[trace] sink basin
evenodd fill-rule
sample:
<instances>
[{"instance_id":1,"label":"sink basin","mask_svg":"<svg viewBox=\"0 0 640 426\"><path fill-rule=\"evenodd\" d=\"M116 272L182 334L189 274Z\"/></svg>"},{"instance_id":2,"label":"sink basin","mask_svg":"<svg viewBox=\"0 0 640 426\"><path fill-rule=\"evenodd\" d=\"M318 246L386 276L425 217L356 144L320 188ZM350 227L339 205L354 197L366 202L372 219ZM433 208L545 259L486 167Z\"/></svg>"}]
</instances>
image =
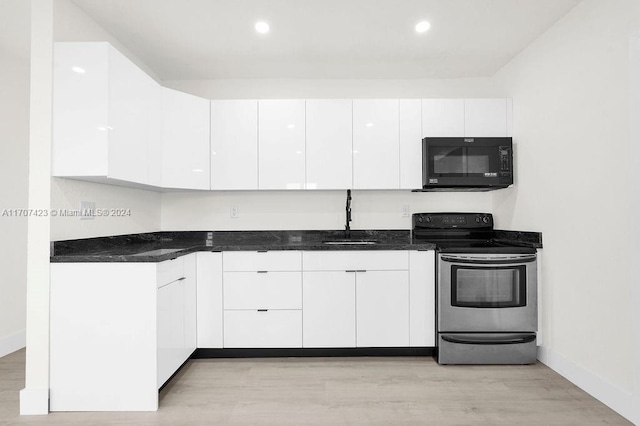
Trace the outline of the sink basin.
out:
<instances>
[{"instance_id":1,"label":"sink basin","mask_svg":"<svg viewBox=\"0 0 640 426\"><path fill-rule=\"evenodd\" d=\"M183 250L185 249L183 248L178 248L176 249L158 249L145 252L139 253L134 254L133 256L156 256L168 254Z\"/></svg>"},{"instance_id":2,"label":"sink basin","mask_svg":"<svg viewBox=\"0 0 640 426\"><path fill-rule=\"evenodd\" d=\"M377 241L365 240L337 240L333 241L323 241L323 244L332 245L372 245L377 244Z\"/></svg>"}]
</instances>

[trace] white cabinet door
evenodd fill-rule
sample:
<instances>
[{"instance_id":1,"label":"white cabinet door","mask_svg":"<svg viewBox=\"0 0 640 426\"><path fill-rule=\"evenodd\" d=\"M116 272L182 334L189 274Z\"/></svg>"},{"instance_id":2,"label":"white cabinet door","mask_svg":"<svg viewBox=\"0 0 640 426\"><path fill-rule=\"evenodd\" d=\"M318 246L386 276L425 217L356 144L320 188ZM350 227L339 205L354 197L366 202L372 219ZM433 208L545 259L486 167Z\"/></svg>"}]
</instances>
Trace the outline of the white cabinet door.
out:
<instances>
[{"instance_id":1,"label":"white cabinet door","mask_svg":"<svg viewBox=\"0 0 640 426\"><path fill-rule=\"evenodd\" d=\"M348 189L352 187L352 100L306 100L306 189Z\"/></svg>"},{"instance_id":2,"label":"white cabinet door","mask_svg":"<svg viewBox=\"0 0 640 426\"><path fill-rule=\"evenodd\" d=\"M353 189L399 189L399 105L398 100L388 100L361 99L353 101Z\"/></svg>"},{"instance_id":3,"label":"white cabinet door","mask_svg":"<svg viewBox=\"0 0 640 426\"><path fill-rule=\"evenodd\" d=\"M161 97L161 86L114 48L109 47L109 124L108 177L115 179L144 184L149 184L149 153L151 144L160 146L161 141L156 138L161 135L157 130L161 125L159 116ZM152 168L161 166L153 163Z\"/></svg>"},{"instance_id":4,"label":"white cabinet door","mask_svg":"<svg viewBox=\"0 0 640 426\"><path fill-rule=\"evenodd\" d=\"M508 100L504 98L497 99L464 99L465 119L465 132L464 136L471 137L504 137L508 136L509 128L507 121L507 108Z\"/></svg>"},{"instance_id":5,"label":"white cabinet door","mask_svg":"<svg viewBox=\"0 0 640 426\"><path fill-rule=\"evenodd\" d=\"M54 82L52 175L82 178L111 178L116 180L156 186L160 186L161 156L161 86L108 43L100 42L82 43L56 43L54 53Z\"/></svg>"},{"instance_id":6,"label":"white cabinet door","mask_svg":"<svg viewBox=\"0 0 640 426\"><path fill-rule=\"evenodd\" d=\"M305 182L305 100L260 100L259 105L259 124L258 128L259 152L259 189L303 189Z\"/></svg>"},{"instance_id":7,"label":"white cabinet door","mask_svg":"<svg viewBox=\"0 0 640 426\"><path fill-rule=\"evenodd\" d=\"M197 265L197 347L202 348L222 348L223 342L223 308L222 301L223 295L222 272L222 253L206 252L199 252L196 257Z\"/></svg>"},{"instance_id":8,"label":"white cabinet door","mask_svg":"<svg viewBox=\"0 0 640 426\"><path fill-rule=\"evenodd\" d=\"M302 347L302 310L270 310L266 311L232 310L224 310L224 348L283 348Z\"/></svg>"},{"instance_id":9,"label":"white cabinet door","mask_svg":"<svg viewBox=\"0 0 640 426\"><path fill-rule=\"evenodd\" d=\"M356 282L357 347L400 347L409 346L410 342L409 335L409 271L366 271L357 273Z\"/></svg>"},{"instance_id":10,"label":"white cabinet door","mask_svg":"<svg viewBox=\"0 0 640 426\"><path fill-rule=\"evenodd\" d=\"M107 161L109 126L108 118L109 80L108 53L109 43L55 43L54 48L53 95L52 176L106 176L108 169Z\"/></svg>"},{"instance_id":11,"label":"white cabinet door","mask_svg":"<svg viewBox=\"0 0 640 426\"><path fill-rule=\"evenodd\" d=\"M209 130L210 124L210 101L202 98L170 89L162 88L162 188L197 189L208 190L210 186L210 152L209 148L210 140Z\"/></svg>"},{"instance_id":12,"label":"white cabinet door","mask_svg":"<svg viewBox=\"0 0 640 426\"><path fill-rule=\"evenodd\" d=\"M399 115L400 119L399 126L400 148L400 189L417 189L422 188L422 141L421 118L421 100L417 99L399 100Z\"/></svg>"},{"instance_id":13,"label":"white cabinet door","mask_svg":"<svg viewBox=\"0 0 640 426\"><path fill-rule=\"evenodd\" d=\"M254 100L216 100L211 102L211 189L218 190L253 190L258 189L258 102Z\"/></svg>"},{"instance_id":14,"label":"white cabinet door","mask_svg":"<svg viewBox=\"0 0 640 426\"><path fill-rule=\"evenodd\" d=\"M158 289L157 300L157 341L158 351L157 355L158 363L158 379L157 384L158 388L164 384L169 378L180 366L184 361L185 330L184 287L181 280L177 280Z\"/></svg>"},{"instance_id":15,"label":"white cabinet door","mask_svg":"<svg viewBox=\"0 0 640 426\"><path fill-rule=\"evenodd\" d=\"M410 346L427 347L431 347L435 346L435 255L434 251L409 251L410 261Z\"/></svg>"},{"instance_id":16,"label":"white cabinet door","mask_svg":"<svg viewBox=\"0 0 640 426\"><path fill-rule=\"evenodd\" d=\"M303 347L355 347L356 343L355 277L355 272L335 271L324 271L322 272L304 272L303 277Z\"/></svg>"},{"instance_id":17,"label":"white cabinet door","mask_svg":"<svg viewBox=\"0 0 640 426\"><path fill-rule=\"evenodd\" d=\"M463 137L465 134L465 104L463 99L422 99L422 137Z\"/></svg>"},{"instance_id":18,"label":"white cabinet door","mask_svg":"<svg viewBox=\"0 0 640 426\"><path fill-rule=\"evenodd\" d=\"M185 278L183 281L184 303L184 354L182 362L186 361L195 350L197 346L197 281L196 258L196 253L184 256L184 274Z\"/></svg>"}]
</instances>

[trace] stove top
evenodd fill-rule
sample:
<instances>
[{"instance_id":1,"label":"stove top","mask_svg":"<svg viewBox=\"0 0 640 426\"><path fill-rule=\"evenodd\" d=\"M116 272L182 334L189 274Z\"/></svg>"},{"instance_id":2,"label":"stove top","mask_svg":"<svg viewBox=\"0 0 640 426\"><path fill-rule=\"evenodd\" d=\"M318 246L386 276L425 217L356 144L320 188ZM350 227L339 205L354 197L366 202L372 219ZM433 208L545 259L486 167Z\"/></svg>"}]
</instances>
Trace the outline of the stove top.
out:
<instances>
[{"instance_id":1,"label":"stove top","mask_svg":"<svg viewBox=\"0 0 640 426\"><path fill-rule=\"evenodd\" d=\"M492 253L505 254L509 253L520 254L528 254L537 252L535 248L521 246L493 240L493 216L488 213L415 213L413 217L413 239L417 241L434 243L438 251L449 253Z\"/></svg>"}]
</instances>

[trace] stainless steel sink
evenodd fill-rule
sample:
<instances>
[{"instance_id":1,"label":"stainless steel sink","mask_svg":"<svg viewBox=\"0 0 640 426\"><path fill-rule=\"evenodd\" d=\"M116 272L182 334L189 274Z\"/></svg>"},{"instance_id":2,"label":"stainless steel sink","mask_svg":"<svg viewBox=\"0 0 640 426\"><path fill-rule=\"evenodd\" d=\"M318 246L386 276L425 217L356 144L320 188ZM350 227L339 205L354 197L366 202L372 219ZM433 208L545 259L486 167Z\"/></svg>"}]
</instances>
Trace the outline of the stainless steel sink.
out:
<instances>
[{"instance_id":1,"label":"stainless steel sink","mask_svg":"<svg viewBox=\"0 0 640 426\"><path fill-rule=\"evenodd\" d=\"M333 241L323 241L323 244L332 245L373 245L377 244L377 241L365 240L337 240Z\"/></svg>"}]
</instances>

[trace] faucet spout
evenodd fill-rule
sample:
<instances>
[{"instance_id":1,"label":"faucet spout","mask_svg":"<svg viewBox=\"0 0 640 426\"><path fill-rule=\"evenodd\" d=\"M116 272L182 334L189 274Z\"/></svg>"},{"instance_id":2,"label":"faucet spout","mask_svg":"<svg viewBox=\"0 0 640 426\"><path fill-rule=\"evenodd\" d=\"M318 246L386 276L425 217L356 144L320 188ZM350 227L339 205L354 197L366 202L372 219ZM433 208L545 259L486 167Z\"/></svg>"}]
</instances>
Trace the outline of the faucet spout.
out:
<instances>
[{"instance_id":1,"label":"faucet spout","mask_svg":"<svg viewBox=\"0 0 640 426\"><path fill-rule=\"evenodd\" d=\"M350 236L350 222L352 221L351 214L351 199L352 201L351 193L351 189L347 190L346 209L346 216L345 233L345 237L349 238Z\"/></svg>"}]
</instances>

